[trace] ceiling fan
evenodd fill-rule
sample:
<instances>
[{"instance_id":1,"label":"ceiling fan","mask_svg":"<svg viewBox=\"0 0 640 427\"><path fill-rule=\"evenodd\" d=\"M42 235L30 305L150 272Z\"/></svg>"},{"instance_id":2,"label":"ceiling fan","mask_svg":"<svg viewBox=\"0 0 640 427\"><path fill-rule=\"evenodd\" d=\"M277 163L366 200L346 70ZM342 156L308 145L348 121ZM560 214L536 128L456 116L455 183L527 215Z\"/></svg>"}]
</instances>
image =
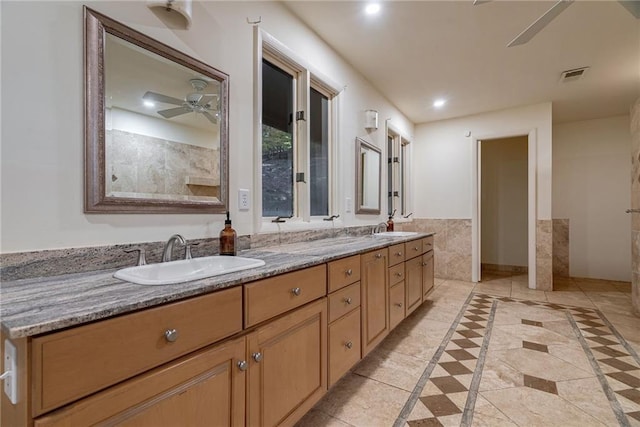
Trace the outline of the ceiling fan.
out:
<instances>
[{"instance_id":1,"label":"ceiling fan","mask_svg":"<svg viewBox=\"0 0 640 427\"><path fill-rule=\"evenodd\" d=\"M552 7L529 26L511 41L506 47L510 47L524 44L528 42L562 12L572 4L574 0L558 0ZM628 10L636 19L640 19L640 0L619 0L618 2ZM492 0L474 0L473 5L479 5L488 2Z\"/></svg>"},{"instance_id":2,"label":"ceiling fan","mask_svg":"<svg viewBox=\"0 0 640 427\"><path fill-rule=\"evenodd\" d=\"M218 111L214 106L213 101L218 99L218 94L207 94L203 92L208 85L207 81L196 78L189 81L195 91L186 95L184 99L180 99L165 95L149 91L144 94L142 98L146 101L150 101L176 105L180 107L165 109L156 112L167 119L189 113L201 114L209 120L212 124L217 124Z\"/></svg>"}]
</instances>

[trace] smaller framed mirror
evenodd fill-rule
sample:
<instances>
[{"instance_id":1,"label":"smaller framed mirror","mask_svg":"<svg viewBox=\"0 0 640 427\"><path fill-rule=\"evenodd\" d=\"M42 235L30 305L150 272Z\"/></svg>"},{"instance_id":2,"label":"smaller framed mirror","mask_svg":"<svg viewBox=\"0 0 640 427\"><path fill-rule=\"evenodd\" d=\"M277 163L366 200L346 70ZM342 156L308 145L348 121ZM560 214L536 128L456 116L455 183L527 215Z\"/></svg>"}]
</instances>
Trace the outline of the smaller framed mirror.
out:
<instances>
[{"instance_id":1,"label":"smaller framed mirror","mask_svg":"<svg viewBox=\"0 0 640 427\"><path fill-rule=\"evenodd\" d=\"M228 75L207 64L189 56L97 12L85 7L85 213L222 213L228 210Z\"/></svg>"},{"instance_id":2,"label":"smaller framed mirror","mask_svg":"<svg viewBox=\"0 0 640 427\"><path fill-rule=\"evenodd\" d=\"M356 214L380 214L381 210L381 197L380 193L381 183L381 163L382 153L380 149L359 138L356 138L356 193L357 197Z\"/></svg>"}]
</instances>

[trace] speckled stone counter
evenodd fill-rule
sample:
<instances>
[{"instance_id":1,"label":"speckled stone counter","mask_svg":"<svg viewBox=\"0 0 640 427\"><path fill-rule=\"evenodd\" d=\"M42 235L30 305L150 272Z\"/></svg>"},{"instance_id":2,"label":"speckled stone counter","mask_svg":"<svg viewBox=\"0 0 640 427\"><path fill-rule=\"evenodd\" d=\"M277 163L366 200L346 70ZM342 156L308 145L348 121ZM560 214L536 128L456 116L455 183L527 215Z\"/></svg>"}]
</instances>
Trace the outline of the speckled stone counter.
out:
<instances>
[{"instance_id":1,"label":"speckled stone counter","mask_svg":"<svg viewBox=\"0 0 640 427\"><path fill-rule=\"evenodd\" d=\"M240 251L239 256L264 260L266 265L258 268L185 283L159 286L146 286L129 283L112 277L115 269L4 282L0 286L0 317L5 334L10 338L19 338L41 334L189 297L199 295L276 275L324 263L336 259L431 235L433 233L422 233L413 236L401 237L342 237Z\"/></svg>"}]
</instances>

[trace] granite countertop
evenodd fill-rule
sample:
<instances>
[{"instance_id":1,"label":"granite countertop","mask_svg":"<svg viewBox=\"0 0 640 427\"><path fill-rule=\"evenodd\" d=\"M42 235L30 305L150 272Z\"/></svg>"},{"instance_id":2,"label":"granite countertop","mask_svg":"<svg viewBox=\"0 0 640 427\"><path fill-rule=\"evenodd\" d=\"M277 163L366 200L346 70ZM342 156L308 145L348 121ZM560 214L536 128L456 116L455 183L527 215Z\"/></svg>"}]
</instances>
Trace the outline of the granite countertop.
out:
<instances>
[{"instance_id":1,"label":"granite countertop","mask_svg":"<svg viewBox=\"0 0 640 427\"><path fill-rule=\"evenodd\" d=\"M261 267L185 283L157 286L146 286L129 283L112 277L116 269L6 282L0 283L0 319L5 334L10 338L21 338L49 332L189 297L195 296L288 272L321 264L336 259L431 235L433 233L419 233L418 235L403 237L376 237L370 236L333 238L240 251L239 256L264 260L266 264Z\"/></svg>"}]
</instances>

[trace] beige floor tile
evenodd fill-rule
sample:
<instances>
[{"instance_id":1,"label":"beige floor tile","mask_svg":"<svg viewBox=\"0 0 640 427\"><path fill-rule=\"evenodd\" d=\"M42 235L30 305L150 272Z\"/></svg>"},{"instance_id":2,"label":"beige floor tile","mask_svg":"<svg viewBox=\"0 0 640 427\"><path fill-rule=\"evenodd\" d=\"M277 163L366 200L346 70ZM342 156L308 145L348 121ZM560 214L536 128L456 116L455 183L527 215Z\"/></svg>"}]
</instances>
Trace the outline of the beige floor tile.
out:
<instances>
[{"instance_id":1,"label":"beige floor tile","mask_svg":"<svg viewBox=\"0 0 640 427\"><path fill-rule=\"evenodd\" d=\"M595 375L592 367L580 344L577 342L567 345L549 345L548 348L549 354L574 366L584 371Z\"/></svg>"},{"instance_id":2,"label":"beige floor tile","mask_svg":"<svg viewBox=\"0 0 640 427\"><path fill-rule=\"evenodd\" d=\"M357 426L387 426L392 425L409 397L410 393L382 383L350 373L335 384L327 395L316 405L317 409L344 422Z\"/></svg>"},{"instance_id":3,"label":"beige floor tile","mask_svg":"<svg viewBox=\"0 0 640 427\"><path fill-rule=\"evenodd\" d=\"M510 296L511 292L511 284L499 284L487 283L479 282L474 289L474 292L481 293L498 296Z\"/></svg>"},{"instance_id":4,"label":"beige floor tile","mask_svg":"<svg viewBox=\"0 0 640 427\"><path fill-rule=\"evenodd\" d=\"M443 417L439 417L438 419L444 427L459 427L461 424L462 418L462 414L455 414L457 415L452 415Z\"/></svg>"},{"instance_id":5,"label":"beige floor tile","mask_svg":"<svg viewBox=\"0 0 640 427\"><path fill-rule=\"evenodd\" d=\"M590 415L558 396L526 387L480 392L480 394L516 424L523 426L560 426L564 427L605 426L598 419Z\"/></svg>"},{"instance_id":6,"label":"beige floor tile","mask_svg":"<svg viewBox=\"0 0 640 427\"><path fill-rule=\"evenodd\" d=\"M535 301L547 301L546 291L534 290L526 288L522 289L519 285L513 286L516 284L512 285L511 297L519 299Z\"/></svg>"},{"instance_id":7,"label":"beige floor tile","mask_svg":"<svg viewBox=\"0 0 640 427\"><path fill-rule=\"evenodd\" d=\"M594 375L590 367L588 370L579 368L570 363L564 361L546 353L521 348L517 349L500 350L496 352L500 360L522 373L528 375L541 378L552 381L558 381L593 377Z\"/></svg>"},{"instance_id":8,"label":"beige floor tile","mask_svg":"<svg viewBox=\"0 0 640 427\"><path fill-rule=\"evenodd\" d=\"M496 390L516 387L524 385L523 376L521 372L505 363L499 358L500 354L496 354L494 351L488 350L479 388L480 391Z\"/></svg>"},{"instance_id":9,"label":"beige floor tile","mask_svg":"<svg viewBox=\"0 0 640 427\"><path fill-rule=\"evenodd\" d=\"M507 331L501 329L499 325L495 325L492 331L491 338L489 344L489 350L497 350L515 348L522 348L522 338Z\"/></svg>"},{"instance_id":10,"label":"beige floor tile","mask_svg":"<svg viewBox=\"0 0 640 427\"><path fill-rule=\"evenodd\" d=\"M618 425L617 421L610 404L597 378L583 379L557 382L556 385L560 396L606 425Z\"/></svg>"},{"instance_id":11,"label":"beige floor tile","mask_svg":"<svg viewBox=\"0 0 640 427\"><path fill-rule=\"evenodd\" d=\"M562 344L567 344L573 341L567 337L545 328L521 324L517 324L515 325L498 325L494 326L494 331L499 330L508 333L521 340L539 343L547 345Z\"/></svg>"},{"instance_id":12,"label":"beige floor tile","mask_svg":"<svg viewBox=\"0 0 640 427\"><path fill-rule=\"evenodd\" d=\"M410 356L429 362L437 350L442 340L440 337L435 337L431 339L416 335L391 334L379 345L385 350L401 353Z\"/></svg>"},{"instance_id":13,"label":"beige floor tile","mask_svg":"<svg viewBox=\"0 0 640 427\"><path fill-rule=\"evenodd\" d=\"M551 303L562 304L581 307L591 308L595 308L593 302L581 291L546 291L547 300Z\"/></svg>"},{"instance_id":14,"label":"beige floor tile","mask_svg":"<svg viewBox=\"0 0 640 427\"><path fill-rule=\"evenodd\" d=\"M575 332L569 322L565 319L563 320L553 321L549 321L544 323L544 328L564 336L570 339L575 339Z\"/></svg>"},{"instance_id":15,"label":"beige floor tile","mask_svg":"<svg viewBox=\"0 0 640 427\"><path fill-rule=\"evenodd\" d=\"M296 425L296 427L348 427L352 426L352 425L331 416L325 413L314 408L309 411Z\"/></svg>"},{"instance_id":16,"label":"beige floor tile","mask_svg":"<svg viewBox=\"0 0 640 427\"><path fill-rule=\"evenodd\" d=\"M388 350L384 348L377 348L367 356L361 362L354 371L357 374L411 392L414 388L418 380L427 366L428 362L424 360L398 352Z\"/></svg>"},{"instance_id":17,"label":"beige floor tile","mask_svg":"<svg viewBox=\"0 0 640 427\"><path fill-rule=\"evenodd\" d=\"M418 400L415 405L410 414L407 418L407 420L418 420L423 419L430 418L434 417L433 413L423 404Z\"/></svg>"},{"instance_id":18,"label":"beige floor tile","mask_svg":"<svg viewBox=\"0 0 640 427\"><path fill-rule=\"evenodd\" d=\"M475 408L473 414L472 426L483 427L501 427L518 426L497 408L481 396L478 394L476 401Z\"/></svg>"}]
</instances>

